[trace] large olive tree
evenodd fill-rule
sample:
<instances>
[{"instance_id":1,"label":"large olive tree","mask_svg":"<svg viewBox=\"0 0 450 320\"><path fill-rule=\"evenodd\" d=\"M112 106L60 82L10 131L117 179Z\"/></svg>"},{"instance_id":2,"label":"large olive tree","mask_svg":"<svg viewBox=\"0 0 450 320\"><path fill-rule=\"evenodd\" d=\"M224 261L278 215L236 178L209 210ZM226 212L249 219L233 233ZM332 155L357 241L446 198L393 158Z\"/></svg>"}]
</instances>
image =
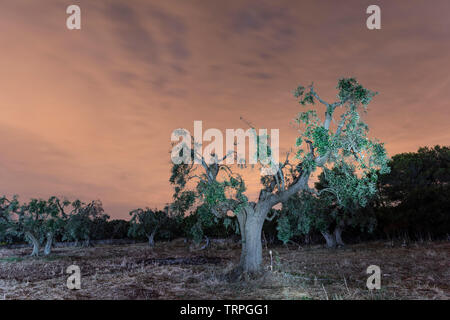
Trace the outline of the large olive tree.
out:
<instances>
[{"instance_id":1,"label":"large olive tree","mask_svg":"<svg viewBox=\"0 0 450 320\"><path fill-rule=\"evenodd\" d=\"M375 93L363 87L353 78L339 79L337 87L338 91L337 100L331 103L325 101L318 94L313 85L307 87L299 86L294 92L295 97L303 107L309 105L314 106L317 101L325 108L323 120L319 117L315 108L300 112L296 118L300 131L296 142L297 152L295 158L287 156L285 161L276 164L268 151L271 162L264 159L258 163L262 166L268 166L274 174L265 176L261 179L262 187L256 201L250 201L245 195L246 188L243 179L227 165L220 163L223 159L213 156L207 160L193 149L192 154L199 164L178 163L173 165L171 181L175 186L175 200L183 195L190 185L188 182L195 178L195 192L190 191L190 203L198 203L207 204L218 219L234 215L237 219L242 241L242 250L239 264L235 270L240 273L254 273L262 270L262 254L261 231L265 221L273 219L274 215L268 214L275 205L288 201L290 197L302 191L310 190L308 183L313 173L318 169L338 163L350 163L361 176L368 176L376 180L375 170L388 171L386 152L382 144L368 138L368 125L363 121L362 116ZM186 148L180 148L180 157L186 156ZM255 150L261 150L261 144ZM262 139L257 139L259 144Z\"/></svg>"}]
</instances>

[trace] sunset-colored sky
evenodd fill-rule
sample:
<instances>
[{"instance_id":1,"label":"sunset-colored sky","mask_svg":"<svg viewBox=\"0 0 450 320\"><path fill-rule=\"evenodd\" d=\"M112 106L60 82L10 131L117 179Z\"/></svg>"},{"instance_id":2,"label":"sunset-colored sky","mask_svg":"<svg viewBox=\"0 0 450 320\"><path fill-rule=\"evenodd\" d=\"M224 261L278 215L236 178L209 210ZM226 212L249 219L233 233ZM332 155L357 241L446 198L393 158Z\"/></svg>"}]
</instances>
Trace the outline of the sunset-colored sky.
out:
<instances>
[{"instance_id":1,"label":"sunset-colored sky","mask_svg":"<svg viewBox=\"0 0 450 320\"><path fill-rule=\"evenodd\" d=\"M107 212L115 218L126 218L131 209L145 206L160 207L171 199L172 189L168 181L170 173L170 137L173 130L180 127L193 130L193 120L202 120L204 128L240 128L245 126L239 116L249 119L256 127L279 129L282 151L294 145L296 130L289 123L301 109L290 92L299 84L309 85L313 80L317 89L327 100L334 100L337 78L354 75L365 87L380 92L370 105L367 119L372 135L385 143L389 154L417 150L418 146L450 145L450 0L395 1L329 0L292 1L146 0L2 0L0 4L0 194L19 194L22 200L53 195L86 200L101 199ZM82 30L66 29L66 7L75 3L81 7ZM377 3L381 8L382 30L366 29L366 7Z\"/></svg>"}]
</instances>

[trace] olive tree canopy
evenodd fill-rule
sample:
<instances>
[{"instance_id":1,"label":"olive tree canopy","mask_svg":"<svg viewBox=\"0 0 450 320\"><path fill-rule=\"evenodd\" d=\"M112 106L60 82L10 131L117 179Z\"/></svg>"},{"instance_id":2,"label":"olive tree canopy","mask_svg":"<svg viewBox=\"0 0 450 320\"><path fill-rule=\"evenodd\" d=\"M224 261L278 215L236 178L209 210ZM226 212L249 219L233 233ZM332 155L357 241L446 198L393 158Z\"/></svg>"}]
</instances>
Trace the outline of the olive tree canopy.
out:
<instances>
[{"instance_id":1,"label":"olive tree canopy","mask_svg":"<svg viewBox=\"0 0 450 320\"><path fill-rule=\"evenodd\" d=\"M363 179L377 180L377 170L382 173L388 171L386 152L382 143L368 138L368 125L364 122L362 117L375 93L365 88L353 78L339 79L337 86L337 100L329 104L318 95L313 84L307 87L299 86L293 93L303 109L310 106L307 110L299 112L295 120L299 127L299 132L295 145L297 149L295 157L287 155L285 161L277 163L258 158L260 167L269 166L275 169L275 174L261 178L262 186L256 201L250 201L245 194L246 187L242 177L233 170L232 166L221 164L220 160L213 156L208 163L203 156L195 152L195 148L191 149L191 156L201 164L173 164L170 182L175 185L175 202L188 193L188 205L206 204L217 218L226 218L233 214L237 219L242 240L242 249L240 262L235 271L239 274L243 272L252 273L260 271L262 267L262 255L261 232L265 220L271 220L275 216L268 214L275 205L286 202L293 196L302 191L312 191L308 184L311 176L316 170L331 167L335 164L345 164L350 167ZM320 108L324 114L323 119L317 114ZM261 144L263 139L257 139L257 143ZM195 181L192 189L190 181ZM255 149L260 151L260 145ZM227 154L224 158L233 155Z\"/></svg>"}]
</instances>

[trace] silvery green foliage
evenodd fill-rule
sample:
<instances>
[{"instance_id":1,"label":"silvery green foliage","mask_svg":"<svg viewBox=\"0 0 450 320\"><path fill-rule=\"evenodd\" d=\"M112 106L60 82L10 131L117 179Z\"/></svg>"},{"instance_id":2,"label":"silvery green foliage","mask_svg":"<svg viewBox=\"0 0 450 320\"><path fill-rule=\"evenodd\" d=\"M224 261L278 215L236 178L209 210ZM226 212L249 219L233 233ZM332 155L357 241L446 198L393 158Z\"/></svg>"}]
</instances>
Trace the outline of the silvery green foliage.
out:
<instances>
[{"instance_id":1,"label":"silvery green foliage","mask_svg":"<svg viewBox=\"0 0 450 320\"><path fill-rule=\"evenodd\" d=\"M63 212L63 208L68 205L68 202L62 201L55 197L52 197L47 200L41 199L32 199L27 203L21 205L17 202L14 212L16 217L14 227L17 235L26 235L27 233L31 234L42 243L49 232L54 233L59 232L63 228L64 220L66 217Z\"/></svg>"},{"instance_id":2,"label":"silvery green foliage","mask_svg":"<svg viewBox=\"0 0 450 320\"><path fill-rule=\"evenodd\" d=\"M357 171L361 171L364 176L373 175L378 169L381 175L389 171L388 160L383 144L368 137L369 126L363 121L363 114L367 112L368 105L376 93L366 89L353 78L339 80L337 88L338 90L337 101L333 103L328 103L322 100L315 91L312 85L308 88L300 86L294 91L294 95L302 106L313 105L318 101L326 107L324 120L320 119L316 111L312 109L298 113L296 120L300 129L296 144L297 148L297 158L303 163L304 167L314 171L318 162L313 160L310 154L305 153L305 142L312 146L319 157L323 157L324 162L333 163L343 162L352 164ZM336 123L336 127L333 131L331 126L337 112L340 112L340 120Z\"/></svg>"},{"instance_id":3,"label":"silvery green foliage","mask_svg":"<svg viewBox=\"0 0 450 320\"><path fill-rule=\"evenodd\" d=\"M40 246L47 241L46 249L44 253L49 254L51 250L51 245L55 235L60 235L63 231L67 217L63 209L71 203L65 200L61 200L56 197L51 197L47 200L41 199L32 199L27 203L19 203L18 197L14 196L10 201L5 197L0 198L0 238L4 239L13 237L16 238L22 238L33 244L33 255L38 255Z\"/></svg>"},{"instance_id":4,"label":"silvery green foliage","mask_svg":"<svg viewBox=\"0 0 450 320\"><path fill-rule=\"evenodd\" d=\"M324 223L318 214L320 212L316 198L312 197L309 192L302 192L293 196L287 201L284 204L277 222L277 238L286 244L295 236L307 234L317 226L320 226Z\"/></svg>"},{"instance_id":5,"label":"silvery green foliage","mask_svg":"<svg viewBox=\"0 0 450 320\"><path fill-rule=\"evenodd\" d=\"M170 182L174 187L173 203L169 206L175 214L183 216L188 212L192 215L188 223L184 224L184 233L196 241L201 241L204 229L210 227L215 223L223 223L227 226L233 225L230 221L231 217L225 217L215 213L219 212L221 207L231 207L237 211L247 202L247 198L244 194L246 189L245 184L240 175L232 172L229 166L225 164L221 164L217 162L207 163L202 155L196 154L194 149L191 149L191 155L192 159L200 160L201 165L189 164L172 164ZM185 151L181 148L179 157L182 157ZM242 163L237 165L242 167Z\"/></svg>"},{"instance_id":6,"label":"silvery green foliage","mask_svg":"<svg viewBox=\"0 0 450 320\"><path fill-rule=\"evenodd\" d=\"M294 91L294 95L302 106L314 105L318 102L325 106L325 118L321 120L315 108L300 112L296 118L299 128L299 135L296 141L297 152L296 157L299 164L293 165L287 161L283 164L280 163L278 173L273 176L264 176L261 180L263 186L261 196L266 197L271 193L281 193L293 185L304 172L312 173L319 168L326 168L335 164L357 172L363 184L353 180L356 188L352 196L358 197L360 202L364 202L366 192L370 193L374 191L373 185L377 179L377 174L389 172L387 164L388 159L383 144L368 138L368 125L363 120L363 115L367 110L368 105L376 93L366 89L353 78L339 80L337 85L338 93L336 102L328 103L321 99L315 90L313 85L306 87L300 86ZM228 166L214 163L208 165L201 156L196 155L192 149L191 158L201 159L202 165L184 164L173 164L170 182L174 185L175 190L173 207L185 211L196 204L205 205L215 212L224 212L231 209L234 213L238 212L247 205L249 199L245 196L246 186L240 175L233 173ZM339 181L331 172L328 191L338 188ZM196 189L187 188L188 181L195 181ZM340 118L338 122L334 123L337 114ZM257 141L267 141L267 139L257 139ZM270 155L270 146L262 146L267 147Z\"/></svg>"},{"instance_id":7,"label":"silvery green foliage","mask_svg":"<svg viewBox=\"0 0 450 320\"><path fill-rule=\"evenodd\" d=\"M373 176L369 177L358 177L354 170L353 166L346 163L337 163L332 169L324 168L323 172L319 175L319 181L315 184L315 188L314 192L305 192L292 197L284 204L281 216L277 225L278 238L286 244L293 237L297 235L306 235L312 231L329 232L330 227L335 226L341 226L342 229L346 226L358 227L371 233L376 225L376 219L370 210L363 210L377 195L377 180Z\"/></svg>"},{"instance_id":8,"label":"silvery green foliage","mask_svg":"<svg viewBox=\"0 0 450 320\"><path fill-rule=\"evenodd\" d=\"M378 175L389 173L388 158L383 144L368 137L369 126L363 121L363 116L367 111L368 105L376 93L366 89L353 78L339 80L338 87L337 101L333 103L328 103L321 99L312 85L308 88L300 86L294 91L294 95L302 106L313 105L317 102L325 106L325 117L322 121L314 109L303 111L298 114L296 121L299 126L299 135L296 142L297 151L296 158L300 160L303 169L313 172L321 166L320 180L315 189L295 195L284 204L283 212L278 225L278 237L286 243L293 236L297 234L306 234L313 228L322 231L328 229L331 223L345 225L349 224L363 226L371 230L375 224L373 217L364 217L359 210L376 196ZM310 153L305 152L305 142L309 147ZM338 112L339 121L335 123L335 117Z\"/></svg>"},{"instance_id":9,"label":"silvery green foliage","mask_svg":"<svg viewBox=\"0 0 450 320\"><path fill-rule=\"evenodd\" d=\"M77 200L71 203L71 212L67 215L67 219L64 228L63 240L76 241L89 241L95 232L100 220L103 221L107 220L109 216L105 214L101 201L97 199L86 204L79 200Z\"/></svg>"},{"instance_id":10,"label":"silvery green foliage","mask_svg":"<svg viewBox=\"0 0 450 320\"><path fill-rule=\"evenodd\" d=\"M90 240L92 236L97 230L100 225L110 217L104 213L102 204L99 200L88 203L84 203L79 200L71 202L67 200L62 200L56 197L51 197L47 200L41 199L32 199L26 203L19 203L18 197L16 196L9 200L5 197L0 198L0 239L11 237L23 238L34 245L33 255L39 254L39 248L46 242L45 254L49 254L54 239L71 240L79 241L84 240Z\"/></svg>"},{"instance_id":11,"label":"silvery green foliage","mask_svg":"<svg viewBox=\"0 0 450 320\"><path fill-rule=\"evenodd\" d=\"M374 174L370 175L362 175L360 178L355 172L354 165L343 162L339 163L336 163L332 170L325 167L319 178L319 182L315 185L319 193L319 198L340 209L352 211L367 205L368 201L374 197L377 191L377 178Z\"/></svg>"}]
</instances>

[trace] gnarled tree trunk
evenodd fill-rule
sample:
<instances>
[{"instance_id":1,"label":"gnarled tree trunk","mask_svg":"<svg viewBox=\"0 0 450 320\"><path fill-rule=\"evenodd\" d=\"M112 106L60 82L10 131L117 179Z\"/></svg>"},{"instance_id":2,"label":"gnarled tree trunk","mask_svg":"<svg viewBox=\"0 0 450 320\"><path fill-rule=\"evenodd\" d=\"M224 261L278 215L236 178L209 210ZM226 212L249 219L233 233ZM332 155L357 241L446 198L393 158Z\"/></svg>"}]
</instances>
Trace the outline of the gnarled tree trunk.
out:
<instances>
[{"instance_id":1,"label":"gnarled tree trunk","mask_svg":"<svg viewBox=\"0 0 450 320\"><path fill-rule=\"evenodd\" d=\"M198 250L203 250L209 247L210 245L210 241L209 236L208 238L205 234L205 244Z\"/></svg>"},{"instance_id":2,"label":"gnarled tree trunk","mask_svg":"<svg viewBox=\"0 0 450 320\"><path fill-rule=\"evenodd\" d=\"M334 234L337 245L341 246L345 246L345 244L342 239L342 234L343 228L340 226L336 226L335 231L334 229Z\"/></svg>"},{"instance_id":3,"label":"gnarled tree trunk","mask_svg":"<svg viewBox=\"0 0 450 320\"><path fill-rule=\"evenodd\" d=\"M51 252L53 241L53 233L49 232L48 234L47 232L47 239L46 244L44 248L44 255L49 255Z\"/></svg>"},{"instance_id":4,"label":"gnarled tree trunk","mask_svg":"<svg viewBox=\"0 0 450 320\"><path fill-rule=\"evenodd\" d=\"M325 239L326 240L326 244L328 248L335 248L336 246L336 242L334 234L331 234L327 231L321 231L321 233Z\"/></svg>"},{"instance_id":5,"label":"gnarled tree trunk","mask_svg":"<svg viewBox=\"0 0 450 320\"><path fill-rule=\"evenodd\" d=\"M262 271L262 242L261 237L263 225L266 219L270 220L274 217L268 218L269 211L274 205L286 201L294 194L307 187L307 183L309 178L309 171L307 171L287 190L279 194L260 194L258 203L250 202L242 209L237 214L241 234L242 244L242 248L240 262L234 273L244 273L253 274Z\"/></svg>"},{"instance_id":6,"label":"gnarled tree trunk","mask_svg":"<svg viewBox=\"0 0 450 320\"><path fill-rule=\"evenodd\" d=\"M262 250L261 233L264 221L265 220L256 216L252 216L246 219L244 230L244 241L242 245L242 250L241 257L240 266L244 272L249 273L255 273L262 270Z\"/></svg>"},{"instance_id":7,"label":"gnarled tree trunk","mask_svg":"<svg viewBox=\"0 0 450 320\"><path fill-rule=\"evenodd\" d=\"M252 208L249 207L238 214L238 219L241 235L242 247L240 261L236 271L243 273L253 274L262 270L262 243L261 239L262 229L265 219L267 213L260 211L262 210L256 211Z\"/></svg>"},{"instance_id":8,"label":"gnarled tree trunk","mask_svg":"<svg viewBox=\"0 0 450 320\"><path fill-rule=\"evenodd\" d=\"M148 244L150 247L154 247L155 245L154 239L156 232L156 230L154 230L151 234L147 235L148 240Z\"/></svg>"},{"instance_id":9,"label":"gnarled tree trunk","mask_svg":"<svg viewBox=\"0 0 450 320\"><path fill-rule=\"evenodd\" d=\"M31 254L31 256L38 256L39 254L40 248L40 244L37 238L30 232L26 232L25 234L28 239L32 242L33 246L33 250Z\"/></svg>"},{"instance_id":10,"label":"gnarled tree trunk","mask_svg":"<svg viewBox=\"0 0 450 320\"><path fill-rule=\"evenodd\" d=\"M92 243L90 238L89 238L85 240L84 240L82 244L82 247L93 247L94 245Z\"/></svg>"}]
</instances>

